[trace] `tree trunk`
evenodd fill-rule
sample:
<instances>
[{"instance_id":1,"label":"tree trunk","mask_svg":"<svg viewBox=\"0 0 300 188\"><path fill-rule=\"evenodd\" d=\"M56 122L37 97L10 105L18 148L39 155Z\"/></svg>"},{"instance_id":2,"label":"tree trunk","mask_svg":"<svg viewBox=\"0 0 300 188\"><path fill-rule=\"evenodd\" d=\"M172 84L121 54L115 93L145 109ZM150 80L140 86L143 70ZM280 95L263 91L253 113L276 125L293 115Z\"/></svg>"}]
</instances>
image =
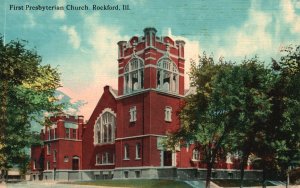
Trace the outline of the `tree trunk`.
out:
<instances>
[{"instance_id":1,"label":"tree trunk","mask_svg":"<svg viewBox=\"0 0 300 188\"><path fill-rule=\"evenodd\" d=\"M240 174L241 172L240 181L240 188L243 188L244 178L244 170L245 170L244 168L246 164L246 163L248 160L249 154L248 152L246 153L243 152L243 154L240 166Z\"/></svg>"},{"instance_id":2,"label":"tree trunk","mask_svg":"<svg viewBox=\"0 0 300 188\"><path fill-rule=\"evenodd\" d=\"M209 162L208 164L207 162L207 168L206 183L206 188L210 188L211 174L212 172L213 162Z\"/></svg>"},{"instance_id":3,"label":"tree trunk","mask_svg":"<svg viewBox=\"0 0 300 188\"><path fill-rule=\"evenodd\" d=\"M244 164L245 164L243 159L242 159L240 167L240 174L241 172L240 181L240 188L243 188L243 185L244 181L243 183L244 179Z\"/></svg>"},{"instance_id":4,"label":"tree trunk","mask_svg":"<svg viewBox=\"0 0 300 188\"><path fill-rule=\"evenodd\" d=\"M265 188L266 186L266 181L265 183L266 179L265 166L265 162L263 159L262 161L263 174L262 181L262 187Z\"/></svg>"},{"instance_id":5,"label":"tree trunk","mask_svg":"<svg viewBox=\"0 0 300 188\"><path fill-rule=\"evenodd\" d=\"M210 159L208 163L207 164L207 169L206 184L206 188L210 188L210 184L211 178L212 168L215 162L216 156L220 148L221 143L222 143L224 138L225 138L227 131L229 127L230 126L225 126L224 131L224 132L220 138L219 139L215 146L213 147L209 153L210 153L208 158Z\"/></svg>"},{"instance_id":6,"label":"tree trunk","mask_svg":"<svg viewBox=\"0 0 300 188\"><path fill-rule=\"evenodd\" d=\"M8 179L8 170L9 169L5 168L4 173L4 179L6 183Z\"/></svg>"}]
</instances>

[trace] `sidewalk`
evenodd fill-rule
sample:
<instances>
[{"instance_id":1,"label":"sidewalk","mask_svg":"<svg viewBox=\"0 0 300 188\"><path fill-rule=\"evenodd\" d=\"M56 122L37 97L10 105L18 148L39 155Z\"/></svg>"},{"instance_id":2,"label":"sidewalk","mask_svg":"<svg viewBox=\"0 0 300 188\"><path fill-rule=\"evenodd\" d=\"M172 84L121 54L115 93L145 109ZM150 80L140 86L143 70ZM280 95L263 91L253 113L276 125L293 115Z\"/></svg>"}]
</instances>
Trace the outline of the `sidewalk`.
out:
<instances>
[{"instance_id":1,"label":"sidewalk","mask_svg":"<svg viewBox=\"0 0 300 188\"><path fill-rule=\"evenodd\" d=\"M114 187L102 186L84 185L68 184L64 184L59 182L51 181L39 181L33 182L29 181L25 182L27 181L19 183L10 183L6 184L4 183L0 184L0 188L42 188L40 187L47 188L97 188L123 188L121 187ZM127 187L122 187L125 188Z\"/></svg>"}]
</instances>

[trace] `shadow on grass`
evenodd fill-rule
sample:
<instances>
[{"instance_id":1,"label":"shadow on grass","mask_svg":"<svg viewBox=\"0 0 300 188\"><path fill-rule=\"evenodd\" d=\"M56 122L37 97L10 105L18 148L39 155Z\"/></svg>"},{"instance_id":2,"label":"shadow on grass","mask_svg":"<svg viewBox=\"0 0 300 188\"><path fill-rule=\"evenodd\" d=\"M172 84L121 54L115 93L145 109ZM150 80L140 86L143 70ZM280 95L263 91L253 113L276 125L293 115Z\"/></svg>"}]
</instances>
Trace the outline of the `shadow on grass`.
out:
<instances>
[{"instance_id":1,"label":"shadow on grass","mask_svg":"<svg viewBox=\"0 0 300 188\"><path fill-rule=\"evenodd\" d=\"M230 179L224 180L226 179L222 180L224 179L220 180L213 180L213 182L219 186L224 187L239 187L240 185L240 180L234 179ZM244 180L243 185L244 187L261 186L262 186L262 182L257 180ZM274 185L268 182L267 182L266 186L274 186Z\"/></svg>"},{"instance_id":2,"label":"shadow on grass","mask_svg":"<svg viewBox=\"0 0 300 188\"><path fill-rule=\"evenodd\" d=\"M75 182L72 184L87 185L96 185L100 186L117 187L126 187L145 188L155 188L153 187L160 188L160 187L167 188L190 188L190 186L184 182L171 180L144 180L142 179L138 180L134 180L130 179L132 180L103 180L91 181L79 182Z\"/></svg>"}]
</instances>

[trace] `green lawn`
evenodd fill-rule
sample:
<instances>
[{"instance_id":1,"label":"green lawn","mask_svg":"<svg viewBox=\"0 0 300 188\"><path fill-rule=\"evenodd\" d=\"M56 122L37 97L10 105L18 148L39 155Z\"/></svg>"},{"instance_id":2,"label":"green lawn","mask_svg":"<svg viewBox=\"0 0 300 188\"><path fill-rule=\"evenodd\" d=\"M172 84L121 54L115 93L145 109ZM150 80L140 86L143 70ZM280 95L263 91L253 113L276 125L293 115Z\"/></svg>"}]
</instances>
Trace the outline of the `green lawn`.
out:
<instances>
[{"instance_id":1,"label":"green lawn","mask_svg":"<svg viewBox=\"0 0 300 188\"><path fill-rule=\"evenodd\" d=\"M86 185L96 185L103 186L122 187L126 187L145 188L154 188L152 187L161 188L159 187L168 188L190 188L190 186L184 182L179 181L167 180L144 180L142 179L138 180L134 180L130 179L132 180L100 180L94 181L78 182L74 182L75 184Z\"/></svg>"},{"instance_id":2,"label":"green lawn","mask_svg":"<svg viewBox=\"0 0 300 188\"><path fill-rule=\"evenodd\" d=\"M225 180L221 179L223 180L213 180L213 182L219 186L224 187L239 187L240 185L240 180L235 180L231 179ZM244 187L258 186L262 186L262 185L261 181L249 180L244 180L244 184L243 182ZM269 183L267 183L267 186L274 186L273 184Z\"/></svg>"}]
</instances>

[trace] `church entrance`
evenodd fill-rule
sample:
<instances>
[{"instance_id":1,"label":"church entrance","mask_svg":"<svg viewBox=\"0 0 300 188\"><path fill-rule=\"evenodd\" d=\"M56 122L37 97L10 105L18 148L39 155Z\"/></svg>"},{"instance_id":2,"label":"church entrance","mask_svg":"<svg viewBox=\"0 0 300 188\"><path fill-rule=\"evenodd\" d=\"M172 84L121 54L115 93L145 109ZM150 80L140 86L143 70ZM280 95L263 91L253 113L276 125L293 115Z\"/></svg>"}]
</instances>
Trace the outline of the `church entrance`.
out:
<instances>
[{"instance_id":1,"label":"church entrance","mask_svg":"<svg viewBox=\"0 0 300 188\"><path fill-rule=\"evenodd\" d=\"M73 156L72 163L72 170L79 170L79 157L75 156L74 158Z\"/></svg>"},{"instance_id":2,"label":"church entrance","mask_svg":"<svg viewBox=\"0 0 300 188\"><path fill-rule=\"evenodd\" d=\"M163 151L163 166L172 166L172 151Z\"/></svg>"},{"instance_id":3,"label":"church entrance","mask_svg":"<svg viewBox=\"0 0 300 188\"><path fill-rule=\"evenodd\" d=\"M160 152L160 166L164 166L168 167L172 166L176 166L176 151L173 151L169 149L165 148L164 147L162 143L165 138L161 137L158 137L157 140L157 148Z\"/></svg>"}]
</instances>

